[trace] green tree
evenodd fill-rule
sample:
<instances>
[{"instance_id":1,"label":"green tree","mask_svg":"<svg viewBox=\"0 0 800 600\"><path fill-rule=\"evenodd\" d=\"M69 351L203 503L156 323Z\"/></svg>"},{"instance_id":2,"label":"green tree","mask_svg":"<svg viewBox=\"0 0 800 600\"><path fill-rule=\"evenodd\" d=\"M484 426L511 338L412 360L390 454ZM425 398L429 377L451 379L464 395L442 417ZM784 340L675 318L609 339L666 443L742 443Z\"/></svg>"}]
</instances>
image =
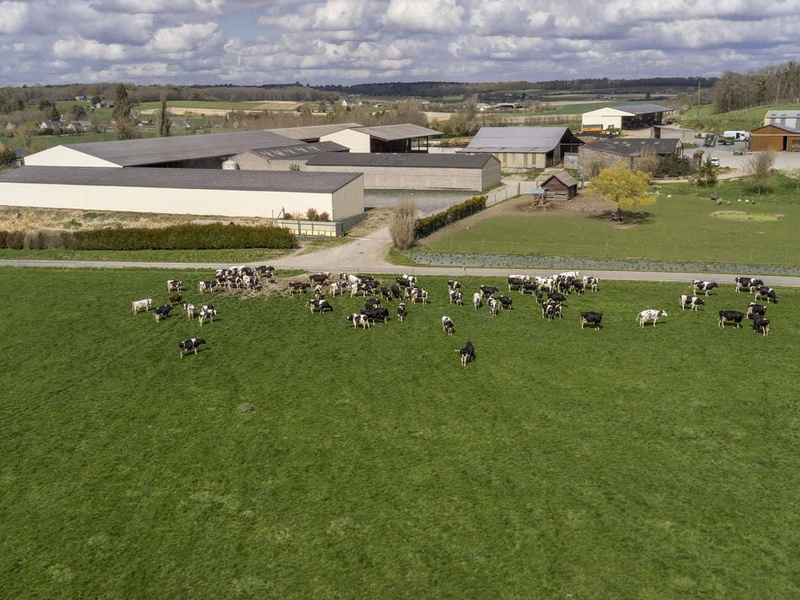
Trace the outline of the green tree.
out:
<instances>
[{"instance_id":1,"label":"green tree","mask_svg":"<svg viewBox=\"0 0 800 600\"><path fill-rule=\"evenodd\" d=\"M701 187L712 187L716 185L718 180L718 168L711 163L710 157L701 163L695 175L694 183Z\"/></svg>"},{"instance_id":2,"label":"green tree","mask_svg":"<svg viewBox=\"0 0 800 600\"><path fill-rule=\"evenodd\" d=\"M115 93L114 106L112 114L116 127L117 139L122 140L136 138L135 124L131 116L132 103L124 84L120 83L115 88Z\"/></svg>"},{"instance_id":3,"label":"green tree","mask_svg":"<svg viewBox=\"0 0 800 600\"><path fill-rule=\"evenodd\" d=\"M614 203L616 207L617 218L621 218L623 208L632 208L651 204L655 202L655 196L648 192L648 188L650 177L650 173L632 170L623 162L618 162L608 168L602 169L592 181L591 185L601 197Z\"/></svg>"},{"instance_id":4,"label":"green tree","mask_svg":"<svg viewBox=\"0 0 800 600\"><path fill-rule=\"evenodd\" d=\"M158 112L159 136L164 137L169 137L171 125L171 116L167 104L167 99L166 95L162 90L160 102L160 107Z\"/></svg>"},{"instance_id":5,"label":"green tree","mask_svg":"<svg viewBox=\"0 0 800 600\"><path fill-rule=\"evenodd\" d=\"M83 105L79 104L73 104L70 108L70 113L73 119L78 120L84 119L87 115L86 109Z\"/></svg>"}]
</instances>

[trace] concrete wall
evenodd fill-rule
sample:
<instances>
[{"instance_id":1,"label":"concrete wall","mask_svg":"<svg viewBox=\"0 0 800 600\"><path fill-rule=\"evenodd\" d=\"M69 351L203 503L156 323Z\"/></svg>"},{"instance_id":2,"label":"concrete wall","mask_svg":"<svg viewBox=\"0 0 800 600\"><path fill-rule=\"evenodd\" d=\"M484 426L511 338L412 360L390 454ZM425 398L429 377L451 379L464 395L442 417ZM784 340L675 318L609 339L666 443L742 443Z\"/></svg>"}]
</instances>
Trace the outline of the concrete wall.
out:
<instances>
[{"instance_id":1,"label":"concrete wall","mask_svg":"<svg viewBox=\"0 0 800 600\"><path fill-rule=\"evenodd\" d=\"M56 146L40 152L28 155L25 159L25 164L32 166L62 166L85 167L110 167L123 168L119 165L63 146Z\"/></svg>"},{"instance_id":2,"label":"concrete wall","mask_svg":"<svg viewBox=\"0 0 800 600\"><path fill-rule=\"evenodd\" d=\"M309 208L314 208L319 213L326 212L335 220L347 218L364 211L363 178L359 178L334 193L297 193L262 191L147 188L44 184L0 182L0 203L12 206L177 214L277 218L282 210L292 214L305 214Z\"/></svg>"},{"instance_id":3,"label":"concrete wall","mask_svg":"<svg viewBox=\"0 0 800 600\"><path fill-rule=\"evenodd\" d=\"M359 153L370 153L371 148L369 135L364 133L352 130L343 130L331 134L320 137L320 141L330 141L335 142L350 149L350 152Z\"/></svg>"},{"instance_id":4,"label":"concrete wall","mask_svg":"<svg viewBox=\"0 0 800 600\"><path fill-rule=\"evenodd\" d=\"M492 154L499 159L501 168L504 169L513 169L528 170L534 168L539 168L543 169L547 167L547 157L545 153L501 152Z\"/></svg>"},{"instance_id":5,"label":"concrete wall","mask_svg":"<svg viewBox=\"0 0 800 600\"><path fill-rule=\"evenodd\" d=\"M474 191L479 191L500 183L500 166L498 161L490 161L484 169L388 167L368 167L311 165L307 166L306 171L329 172L364 172L364 189L406 189L410 190L443 189Z\"/></svg>"}]
</instances>

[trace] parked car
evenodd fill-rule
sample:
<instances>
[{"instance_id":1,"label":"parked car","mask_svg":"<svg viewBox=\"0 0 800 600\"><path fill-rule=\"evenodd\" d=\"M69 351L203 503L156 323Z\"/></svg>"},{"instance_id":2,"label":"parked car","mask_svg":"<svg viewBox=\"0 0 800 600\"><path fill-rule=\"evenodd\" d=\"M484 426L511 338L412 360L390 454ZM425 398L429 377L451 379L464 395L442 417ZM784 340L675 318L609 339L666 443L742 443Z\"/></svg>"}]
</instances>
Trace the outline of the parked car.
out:
<instances>
[{"instance_id":1,"label":"parked car","mask_svg":"<svg viewBox=\"0 0 800 600\"><path fill-rule=\"evenodd\" d=\"M711 157L709 160L711 165L717 167L721 166L720 165L720 161L719 157Z\"/></svg>"}]
</instances>

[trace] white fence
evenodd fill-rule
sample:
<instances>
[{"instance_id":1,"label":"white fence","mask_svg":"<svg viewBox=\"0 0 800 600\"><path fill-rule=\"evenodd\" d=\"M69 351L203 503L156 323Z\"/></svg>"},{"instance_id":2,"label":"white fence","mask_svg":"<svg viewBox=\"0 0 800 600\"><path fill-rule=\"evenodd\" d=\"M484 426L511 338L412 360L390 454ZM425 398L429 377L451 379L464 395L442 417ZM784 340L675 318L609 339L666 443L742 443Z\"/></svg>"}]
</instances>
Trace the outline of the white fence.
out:
<instances>
[{"instance_id":1,"label":"white fence","mask_svg":"<svg viewBox=\"0 0 800 600\"><path fill-rule=\"evenodd\" d=\"M282 228L291 230L295 235L302 236L331 237L343 237L343 227L341 222L329 221L286 220L275 220L276 226Z\"/></svg>"}]
</instances>

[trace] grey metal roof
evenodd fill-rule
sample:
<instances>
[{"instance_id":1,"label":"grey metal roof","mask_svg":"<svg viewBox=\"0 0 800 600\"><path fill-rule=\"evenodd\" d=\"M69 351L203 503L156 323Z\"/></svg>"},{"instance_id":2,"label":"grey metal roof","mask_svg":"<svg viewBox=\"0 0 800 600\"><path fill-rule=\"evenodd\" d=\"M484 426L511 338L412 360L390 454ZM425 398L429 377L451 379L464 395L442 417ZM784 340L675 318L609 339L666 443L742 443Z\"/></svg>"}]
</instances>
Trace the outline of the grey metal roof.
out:
<instances>
[{"instance_id":1,"label":"grey metal roof","mask_svg":"<svg viewBox=\"0 0 800 600\"><path fill-rule=\"evenodd\" d=\"M765 118L800 118L800 110L782 109L777 109L768 111Z\"/></svg>"},{"instance_id":2,"label":"grey metal roof","mask_svg":"<svg viewBox=\"0 0 800 600\"><path fill-rule=\"evenodd\" d=\"M472 154L443 154L409 153L328 153L317 155L310 159L307 164L319 166L374 167L442 168L481 168L490 160L494 158L491 154L484 153Z\"/></svg>"},{"instance_id":3,"label":"grey metal roof","mask_svg":"<svg viewBox=\"0 0 800 600\"><path fill-rule=\"evenodd\" d=\"M498 153L502 152L515 153L525 152L530 153L546 153L556 148L569 130L567 127L481 127L467 147L459 152L483 152Z\"/></svg>"},{"instance_id":4,"label":"grey metal roof","mask_svg":"<svg viewBox=\"0 0 800 600\"><path fill-rule=\"evenodd\" d=\"M671 112L674 110L664 106L652 104L635 104L630 105L623 105L608 107L621 111L626 112L630 114L637 115L655 113Z\"/></svg>"},{"instance_id":5,"label":"grey metal roof","mask_svg":"<svg viewBox=\"0 0 800 600\"><path fill-rule=\"evenodd\" d=\"M308 144L299 144L287 147L275 148L270 149L266 148L251 149L250 153L272 160L288 160L308 157L317 155L321 153L348 153L350 149L335 142L319 142Z\"/></svg>"},{"instance_id":6,"label":"grey metal roof","mask_svg":"<svg viewBox=\"0 0 800 600\"><path fill-rule=\"evenodd\" d=\"M357 131L368 134L372 137L385 141L389 141L427 137L434 137L443 135L442 132L413 124L394 124L396 125L373 126L357 128Z\"/></svg>"},{"instance_id":7,"label":"grey metal roof","mask_svg":"<svg viewBox=\"0 0 800 600\"><path fill-rule=\"evenodd\" d=\"M680 139L648 138L619 138L615 139L603 139L595 141L585 147L588 149L620 155L628 157L636 157L650 153L658 155L672 154L681 143Z\"/></svg>"},{"instance_id":8,"label":"grey metal roof","mask_svg":"<svg viewBox=\"0 0 800 600\"><path fill-rule=\"evenodd\" d=\"M772 128L776 128L791 134L800 134L800 129L793 128L782 124L770 123L770 124L759 127L751 131L751 135L770 135L766 134L758 133L763 129Z\"/></svg>"},{"instance_id":9,"label":"grey metal roof","mask_svg":"<svg viewBox=\"0 0 800 600\"><path fill-rule=\"evenodd\" d=\"M316 142L323 136L338 132L343 130L364 127L358 123L342 123L340 124L324 124L307 126L284 128L278 128L267 130L269 131L296 140L308 142Z\"/></svg>"},{"instance_id":10,"label":"grey metal roof","mask_svg":"<svg viewBox=\"0 0 800 600\"><path fill-rule=\"evenodd\" d=\"M292 192L321 193L333 193L364 174L359 173L284 171L153 168L143 167L133 168L79 167L25 166L0 175L0 182L63 185L112 186L154 188Z\"/></svg>"},{"instance_id":11,"label":"grey metal roof","mask_svg":"<svg viewBox=\"0 0 800 600\"><path fill-rule=\"evenodd\" d=\"M264 130L242 132L187 135L114 141L67 144L64 147L96 157L124 167L149 165L184 160L233 155L254 148L265 148L287 146L294 144L295 140Z\"/></svg>"},{"instance_id":12,"label":"grey metal roof","mask_svg":"<svg viewBox=\"0 0 800 600\"><path fill-rule=\"evenodd\" d=\"M577 186L579 182L572 175L565 171L559 171L548 176L541 185L543 186L552 179L556 179L564 185L568 187Z\"/></svg>"}]
</instances>

